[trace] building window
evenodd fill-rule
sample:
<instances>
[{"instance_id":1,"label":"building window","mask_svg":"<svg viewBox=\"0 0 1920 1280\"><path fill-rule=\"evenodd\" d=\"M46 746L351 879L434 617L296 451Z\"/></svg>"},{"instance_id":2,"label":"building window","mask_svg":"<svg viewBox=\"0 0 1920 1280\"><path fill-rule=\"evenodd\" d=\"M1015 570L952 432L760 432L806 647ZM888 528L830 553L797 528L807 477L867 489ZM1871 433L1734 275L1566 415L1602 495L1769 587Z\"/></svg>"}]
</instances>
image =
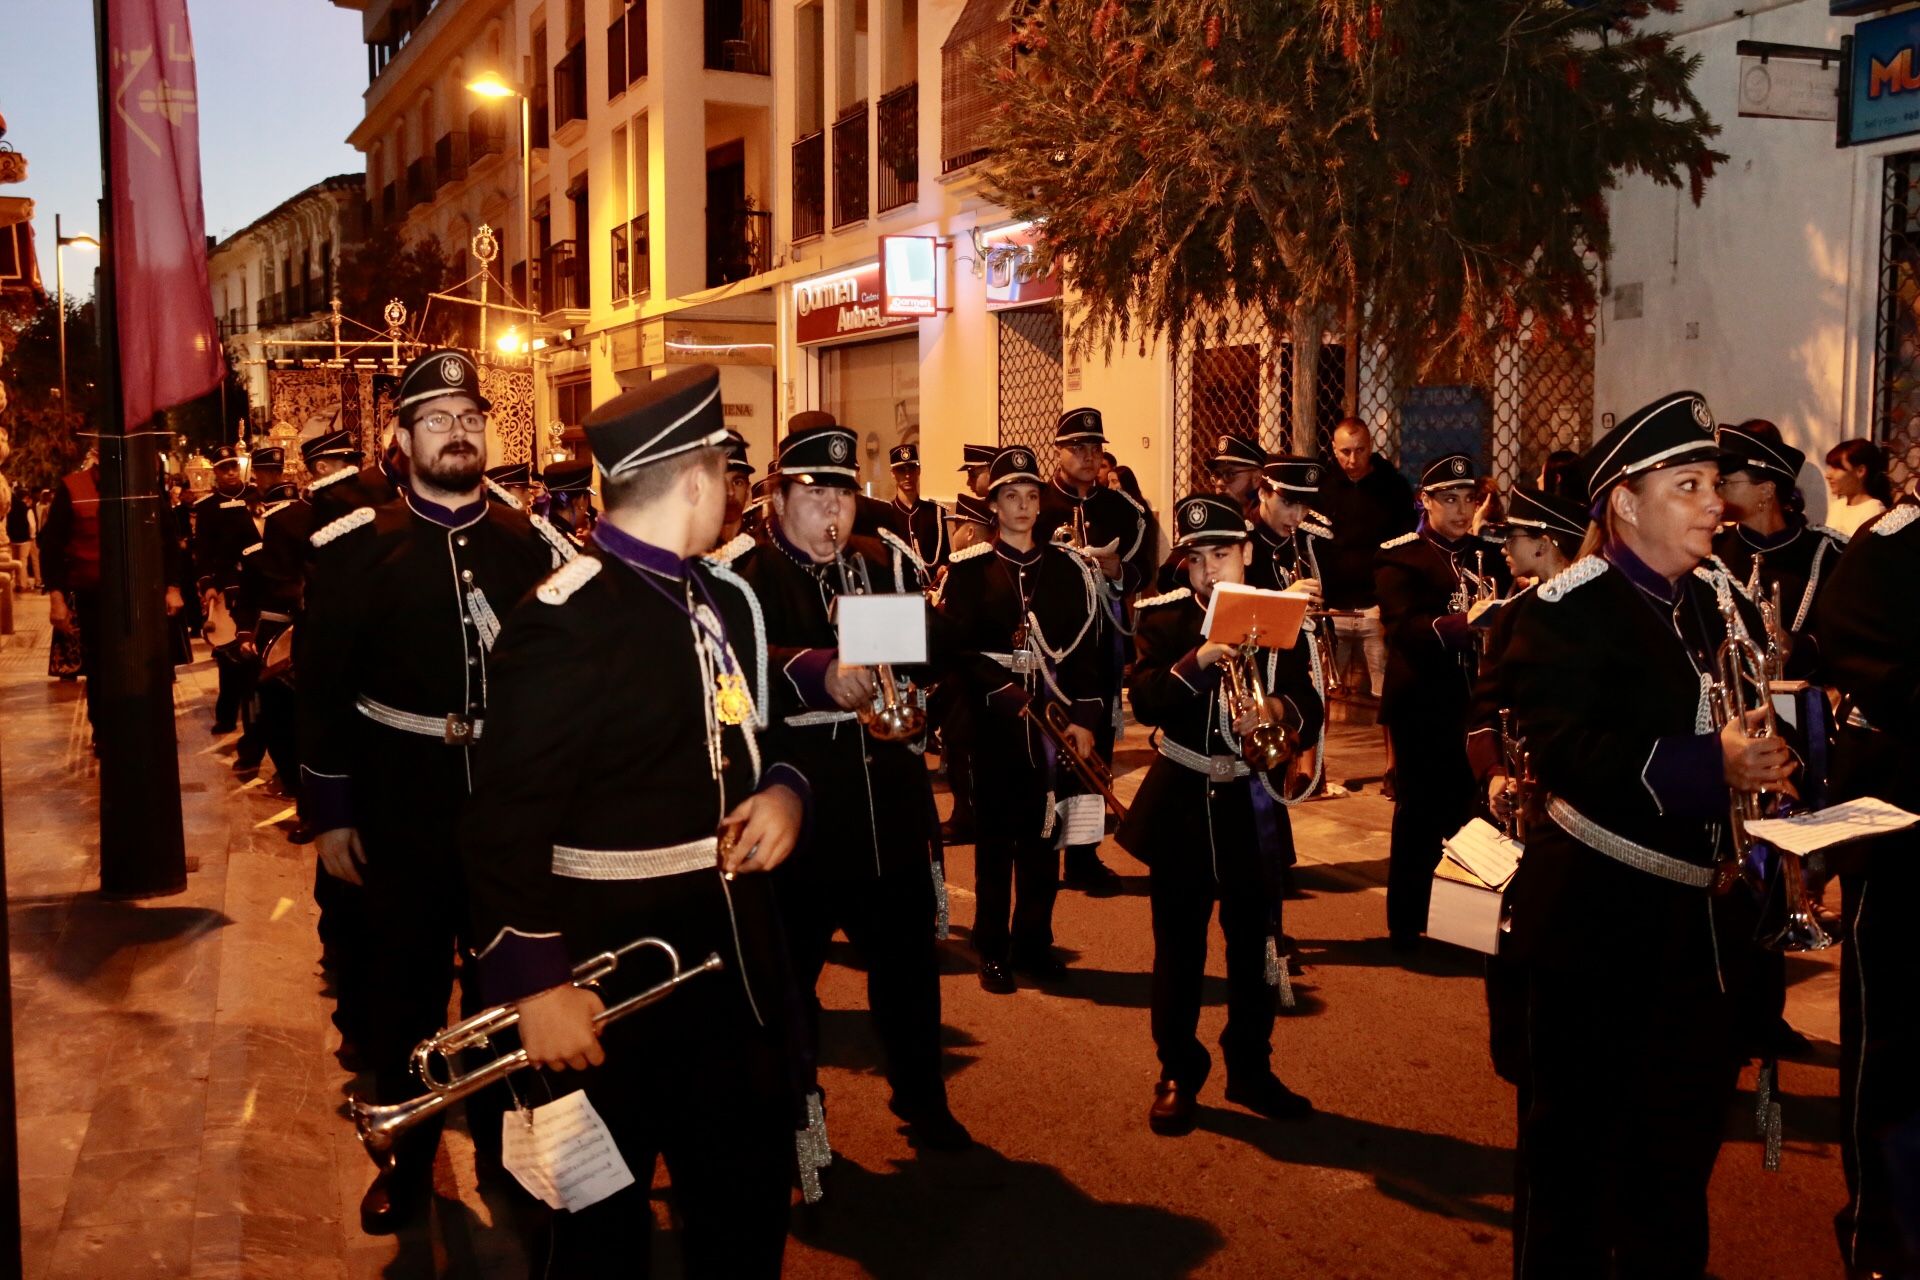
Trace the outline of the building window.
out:
<instances>
[{"instance_id":1,"label":"building window","mask_svg":"<svg viewBox=\"0 0 1920 1280\"><path fill-rule=\"evenodd\" d=\"M950 173L984 158L986 151L980 140L985 126L998 106L990 69L994 64L1013 65L1009 39L1013 31L1009 0L968 0L942 48L941 173Z\"/></svg>"},{"instance_id":2,"label":"building window","mask_svg":"<svg viewBox=\"0 0 1920 1280\"><path fill-rule=\"evenodd\" d=\"M579 429L591 407L591 376L581 376L563 381L556 381L554 386L556 418L569 428Z\"/></svg>"}]
</instances>

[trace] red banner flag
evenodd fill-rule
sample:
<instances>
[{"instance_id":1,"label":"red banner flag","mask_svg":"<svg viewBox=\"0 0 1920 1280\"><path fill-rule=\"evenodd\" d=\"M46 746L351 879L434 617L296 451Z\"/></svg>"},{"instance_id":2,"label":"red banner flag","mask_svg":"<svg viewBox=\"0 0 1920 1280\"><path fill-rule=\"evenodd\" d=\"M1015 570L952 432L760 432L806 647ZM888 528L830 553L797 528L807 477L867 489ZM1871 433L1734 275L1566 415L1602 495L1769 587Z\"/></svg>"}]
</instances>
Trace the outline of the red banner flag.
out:
<instances>
[{"instance_id":1,"label":"red banner flag","mask_svg":"<svg viewBox=\"0 0 1920 1280\"><path fill-rule=\"evenodd\" d=\"M197 127L197 88L186 0L107 0L111 169L113 175L113 260L125 425L137 431L157 413L217 388L225 371L208 283Z\"/></svg>"}]
</instances>

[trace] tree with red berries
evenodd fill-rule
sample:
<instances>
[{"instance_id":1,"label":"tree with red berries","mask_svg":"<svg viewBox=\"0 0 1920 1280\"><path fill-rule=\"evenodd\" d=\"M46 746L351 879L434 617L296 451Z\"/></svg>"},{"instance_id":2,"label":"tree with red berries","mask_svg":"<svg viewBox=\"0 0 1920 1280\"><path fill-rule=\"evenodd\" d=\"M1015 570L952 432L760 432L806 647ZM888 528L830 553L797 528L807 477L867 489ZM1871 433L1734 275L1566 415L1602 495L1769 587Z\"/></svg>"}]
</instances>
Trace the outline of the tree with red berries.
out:
<instances>
[{"instance_id":1,"label":"tree with red berries","mask_svg":"<svg viewBox=\"0 0 1920 1280\"><path fill-rule=\"evenodd\" d=\"M1700 62L1647 22L1653 10L1672 15L1679 0L1037 0L1016 10L1012 56L996 68L1001 106L987 133L986 187L1013 214L1039 222L1045 257L1058 260L1081 305L1074 326L1081 349L1160 337L1222 303L1253 309L1283 331L1298 317L1343 322L1421 367L1477 367L1531 313L1535 334L1576 335L1598 303L1588 256L1609 253L1606 193L1627 173L1690 189L1696 203L1722 154L1708 144L1718 132L1688 85Z\"/></svg>"}]
</instances>

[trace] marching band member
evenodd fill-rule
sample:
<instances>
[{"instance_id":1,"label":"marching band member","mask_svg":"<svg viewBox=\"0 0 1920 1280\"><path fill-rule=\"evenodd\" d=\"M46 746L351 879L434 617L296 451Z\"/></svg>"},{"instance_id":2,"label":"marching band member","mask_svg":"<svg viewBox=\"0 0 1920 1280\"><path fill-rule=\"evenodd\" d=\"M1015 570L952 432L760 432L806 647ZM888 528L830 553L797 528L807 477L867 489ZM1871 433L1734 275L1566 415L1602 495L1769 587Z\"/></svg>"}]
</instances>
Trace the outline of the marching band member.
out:
<instances>
[{"instance_id":1,"label":"marching band member","mask_svg":"<svg viewBox=\"0 0 1920 1280\"><path fill-rule=\"evenodd\" d=\"M890 467L897 489L892 503L897 517L906 527L906 537L921 562L932 573L944 566L950 549L947 540L944 511L935 503L921 496L920 487L921 472L918 444L906 443L890 449Z\"/></svg>"},{"instance_id":2,"label":"marching band member","mask_svg":"<svg viewBox=\"0 0 1920 1280\"><path fill-rule=\"evenodd\" d=\"M777 749L783 729L768 718L771 672L754 595L731 569L698 558L717 538L727 505L718 370L694 365L603 403L584 422L607 508L584 554L547 578L509 619L491 675L488 734L478 754L478 786L461 835L481 977L489 1000L517 1003L521 1044L555 1089L583 1088L637 1180L589 1208L556 1216L551 1274L573 1277L646 1275L653 1213L648 1203L655 1157L666 1159L691 1277L771 1277L780 1274L794 1157L792 1089L779 1038L788 988L769 876L799 839L808 785ZM601 1031L592 1024L604 996L569 984L572 964L644 935L667 940L687 965L718 952L725 971L693 980L659 1005Z\"/></svg>"},{"instance_id":3,"label":"marching band member","mask_svg":"<svg viewBox=\"0 0 1920 1280\"><path fill-rule=\"evenodd\" d=\"M1913 937L1913 905L1920 900L1920 829L1913 828L1851 845L1838 861L1846 935L1840 986L1840 1081L1841 1147L1849 1200L1834 1220L1842 1257L1855 1275L1910 1275L1918 1264L1909 1234L1904 1250L1898 1216L1902 1201L1889 1166L1887 1136L1903 1124L1911 1131L1916 1110L1912 1083L1920 1077L1920 950ZM1920 509L1908 499L1864 526L1851 539L1816 604L1824 677L1842 693L1830 790L1835 801L1874 796L1911 812L1920 811L1920 593Z\"/></svg>"},{"instance_id":4,"label":"marching band member","mask_svg":"<svg viewBox=\"0 0 1920 1280\"><path fill-rule=\"evenodd\" d=\"M1456 832L1472 813L1474 788L1465 748L1467 707L1476 670L1474 636L1467 612L1477 597L1499 589L1499 547L1471 531L1478 481L1471 458L1455 452L1436 459L1423 470L1419 497L1424 514L1417 531L1381 543L1374 574L1389 657L1380 718L1388 727L1396 776L1387 903L1388 928L1393 948L1402 952L1414 950L1426 927L1433 872L1440 858L1442 841Z\"/></svg>"},{"instance_id":5,"label":"marching band member","mask_svg":"<svg viewBox=\"0 0 1920 1280\"><path fill-rule=\"evenodd\" d=\"M1271 1035L1276 1006L1272 905L1277 893L1274 817L1284 817L1285 768L1256 775L1242 757L1242 740L1265 718L1294 725L1299 743L1317 734L1323 706L1310 676L1305 646L1259 650L1254 658L1269 694L1266 707L1237 707L1223 689L1220 663L1239 660L1227 646L1206 641L1200 627L1215 584L1243 582L1254 553L1240 502L1227 493L1185 497L1175 508L1176 552L1184 555L1188 587L1140 602L1131 690L1135 718L1160 731L1158 754L1119 834L1120 843L1149 864L1154 946L1151 1025L1161 1069L1148 1119L1154 1133L1181 1136L1194 1128L1197 1095L1212 1064L1196 1035L1206 963L1208 922L1217 899L1227 951L1228 1021L1220 1042L1227 1065L1226 1099L1268 1117L1298 1119L1311 1113L1311 1104L1285 1086L1271 1070Z\"/></svg>"},{"instance_id":6,"label":"marching band member","mask_svg":"<svg viewBox=\"0 0 1920 1280\"><path fill-rule=\"evenodd\" d=\"M489 468L484 474L490 494L514 509L529 511L532 494L533 479L531 462L521 462Z\"/></svg>"},{"instance_id":7,"label":"marching band member","mask_svg":"<svg viewBox=\"0 0 1920 1280\"><path fill-rule=\"evenodd\" d=\"M929 698L928 715L939 728L943 761L953 799L952 815L939 828L944 845L973 843L975 834L971 755L975 714L961 679L941 678ZM990 540L995 526L993 511L986 502L969 492L960 494L947 518L949 526L949 556ZM943 565L939 577L942 590L948 571Z\"/></svg>"},{"instance_id":8,"label":"marching band member","mask_svg":"<svg viewBox=\"0 0 1920 1280\"><path fill-rule=\"evenodd\" d=\"M994 801L975 808L977 902L973 937L983 989L999 995L1017 990L1012 968L1043 981L1064 977L1065 967L1052 953L1052 909L1058 885L1056 848L1064 834L1055 801L1069 790L1053 744L1026 716L1058 703L1070 722L1064 736L1084 756L1094 751L1094 728L1107 714L1100 655L1101 587L1082 556L1037 536L1042 486L1032 451L1018 445L1001 451L991 466L989 502L997 522L995 537L951 558L940 607L964 656L958 672L975 717L973 792Z\"/></svg>"},{"instance_id":9,"label":"marching band member","mask_svg":"<svg viewBox=\"0 0 1920 1280\"><path fill-rule=\"evenodd\" d=\"M790 432L781 443L772 518L757 546L731 544L715 556L736 568L760 601L773 671L770 713L791 729L791 757L812 784L813 812L807 848L777 873L778 897L813 1043L817 1048L819 1011L816 989L834 933L843 929L867 972L869 1006L884 1049L892 1112L906 1122L913 1145L939 1150L963 1150L972 1140L949 1110L940 1062L941 1007L934 933L940 882L934 856L930 778L919 751L925 724L906 738L907 723L868 725L880 689L877 669L842 665L836 629L836 603L847 592L919 593L921 581L897 538L891 543L852 536L858 438L851 429L832 424Z\"/></svg>"},{"instance_id":10,"label":"marching band member","mask_svg":"<svg viewBox=\"0 0 1920 1280\"><path fill-rule=\"evenodd\" d=\"M969 493L958 495L953 510L946 516L951 528L949 536L949 555L991 538L995 525L993 511L984 498L979 498Z\"/></svg>"},{"instance_id":11,"label":"marching band member","mask_svg":"<svg viewBox=\"0 0 1920 1280\"><path fill-rule=\"evenodd\" d=\"M726 472L727 506L718 545L725 546L741 534L746 513L753 496L752 478L755 469L749 461L748 444L743 434L729 427L726 440L727 459Z\"/></svg>"},{"instance_id":12,"label":"marching band member","mask_svg":"<svg viewBox=\"0 0 1920 1280\"><path fill-rule=\"evenodd\" d=\"M504 612L558 562L522 515L487 499L484 486L486 402L473 361L459 351L438 350L419 357L403 372L397 394L398 443L409 459L409 486L395 503L354 511L318 529L299 662L302 782L320 858L330 875L362 884L377 973L369 975L365 1050L374 1069L377 1101L396 1103L415 1091L408 1065L412 1047L442 1026L451 990L455 941L464 933L455 823L472 790L471 748L484 729L491 651ZM438 1128L424 1125L402 1145L396 1165L380 1174L361 1201L361 1226L370 1233L392 1232L424 1206Z\"/></svg>"},{"instance_id":13,"label":"marching band member","mask_svg":"<svg viewBox=\"0 0 1920 1280\"><path fill-rule=\"evenodd\" d=\"M1149 536L1146 510L1118 488L1107 488L1098 482L1106 441L1099 409L1077 408L1063 413L1056 426L1057 463L1053 480L1041 490L1041 511L1033 534L1042 541L1063 541L1082 550L1098 569L1103 590L1101 635L1097 636L1106 709L1094 728L1097 752L1110 765L1116 736L1126 653L1126 630L1123 625L1124 599L1147 583L1152 572L1153 541ZM1119 892L1119 877L1098 858L1096 845L1073 845L1066 848L1064 884L1104 898Z\"/></svg>"},{"instance_id":14,"label":"marching band member","mask_svg":"<svg viewBox=\"0 0 1920 1280\"><path fill-rule=\"evenodd\" d=\"M1263 471L1269 458L1259 443L1227 432L1217 439L1213 456L1206 460L1205 467L1220 491L1241 504L1243 508L1251 508L1256 498Z\"/></svg>"},{"instance_id":15,"label":"marching band member","mask_svg":"<svg viewBox=\"0 0 1920 1280\"><path fill-rule=\"evenodd\" d=\"M1518 1277L1700 1276L1708 1259L1707 1191L1735 1078L1730 987L1746 932L1719 919L1738 898L1711 894L1731 881L1730 794L1786 788L1793 761L1779 736L1749 737L1757 718L1716 728L1716 654L1729 626L1757 636L1760 619L1726 573L1703 565L1722 511L1711 415L1697 393L1676 391L1626 417L1591 448L1582 462L1585 494L1595 518L1579 561L1547 583L1517 617L1502 671L1537 780L1526 817L1527 849L1511 889L1513 958L1527 967L1531 1097L1523 1123L1524 1180L1516 1195L1515 1270ZM1631 945L1636 979L1621 975L1623 945Z\"/></svg>"},{"instance_id":16,"label":"marching band member","mask_svg":"<svg viewBox=\"0 0 1920 1280\"><path fill-rule=\"evenodd\" d=\"M549 501L547 521L578 546L584 545L591 532L595 518L592 496L593 467L590 462L575 460L553 463L543 472L542 479Z\"/></svg>"},{"instance_id":17,"label":"marching band member","mask_svg":"<svg viewBox=\"0 0 1920 1280\"><path fill-rule=\"evenodd\" d=\"M213 490L193 504L192 559L203 619L214 617L216 600L225 610L229 594L238 590L242 551L260 540L251 509L258 496L247 480L244 462L229 445L220 447L213 466ZM239 725L250 695L250 660L232 644L215 649L218 686L212 731L217 736L233 732Z\"/></svg>"},{"instance_id":18,"label":"marching band member","mask_svg":"<svg viewBox=\"0 0 1920 1280\"><path fill-rule=\"evenodd\" d=\"M959 471L967 476L967 489L977 499L985 500L989 495L988 484L991 465L1000 450L998 445L962 444L963 459Z\"/></svg>"},{"instance_id":19,"label":"marching band member","mask_svg":"<svg viewBox=\"0 0 1920 1280\"><path fill-rule=\"evenodd\" d=\"M1779 623L1788 652L1785 674L1795 679L1811 675L1817 664L1817 646L1812 625L1824 577L1835 565L1848 540L1836 531L1808 525L1796 481L1806 455L1783 442L1773 424L1756 419L1738 427L1720 426L1717 441L1724 454L1721 464L1721 495L1730 524L1715 539L1714 552L1757 603L1779 594Z\"/></svg>"}]
</instances>

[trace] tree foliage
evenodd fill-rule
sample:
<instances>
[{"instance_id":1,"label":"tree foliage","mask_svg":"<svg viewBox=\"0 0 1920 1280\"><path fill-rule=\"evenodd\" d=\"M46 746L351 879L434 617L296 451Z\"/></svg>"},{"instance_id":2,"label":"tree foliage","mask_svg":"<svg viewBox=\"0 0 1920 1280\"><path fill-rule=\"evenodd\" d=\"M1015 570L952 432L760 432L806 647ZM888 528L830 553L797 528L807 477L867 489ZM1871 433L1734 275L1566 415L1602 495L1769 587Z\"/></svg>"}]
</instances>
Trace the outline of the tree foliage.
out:
<instances>
[{"instance_id":1,"label":"tree foliage","mask_svg":"<svg viewBox=\"0 0 1920 1280\"><path fill-rule=\"evenodd\" d=\"M1651 7L1672 14L1679 0L1428 0L1038 0L1014 28L1014 56L996 69L1001 106L987 132L986 184L993 198L1020 217L1042 220L1043 257L1057 259L1081 302L1075 337L1082 348L1159 337L1226 301L1254 310L1282 329L1298 315L1342 323L1429 369L1445 359L1475 367L1531 312L1541 339L1574 335L1598 303L1587 257L1610 251L1605 193L1628 173L1689 189L1696 203L1722 155L1708 145L1718 132L1688 85L1700 61L1648 26Z\"/></svg>"},{"instance_id":2,"label":"tree foliage","mask_svg":"<svg viewBox=\"0 0 1920 1280\"><path fill-rule=\"evenodd\" d=\"M451 290L466 277L458 255L451 253L432 235L406 240L396 224L387 224L343 253L335 278L344 316L378 333L387 331L383 311L390 300L397 298L407 307L409 336L414 340L434 344L457 342L461 336L462 311L469 310L440 303L428 309L429 293ZM342 332L347 341L363 341L366 333L349 324Z\"/></svg>"}]
</instances>

